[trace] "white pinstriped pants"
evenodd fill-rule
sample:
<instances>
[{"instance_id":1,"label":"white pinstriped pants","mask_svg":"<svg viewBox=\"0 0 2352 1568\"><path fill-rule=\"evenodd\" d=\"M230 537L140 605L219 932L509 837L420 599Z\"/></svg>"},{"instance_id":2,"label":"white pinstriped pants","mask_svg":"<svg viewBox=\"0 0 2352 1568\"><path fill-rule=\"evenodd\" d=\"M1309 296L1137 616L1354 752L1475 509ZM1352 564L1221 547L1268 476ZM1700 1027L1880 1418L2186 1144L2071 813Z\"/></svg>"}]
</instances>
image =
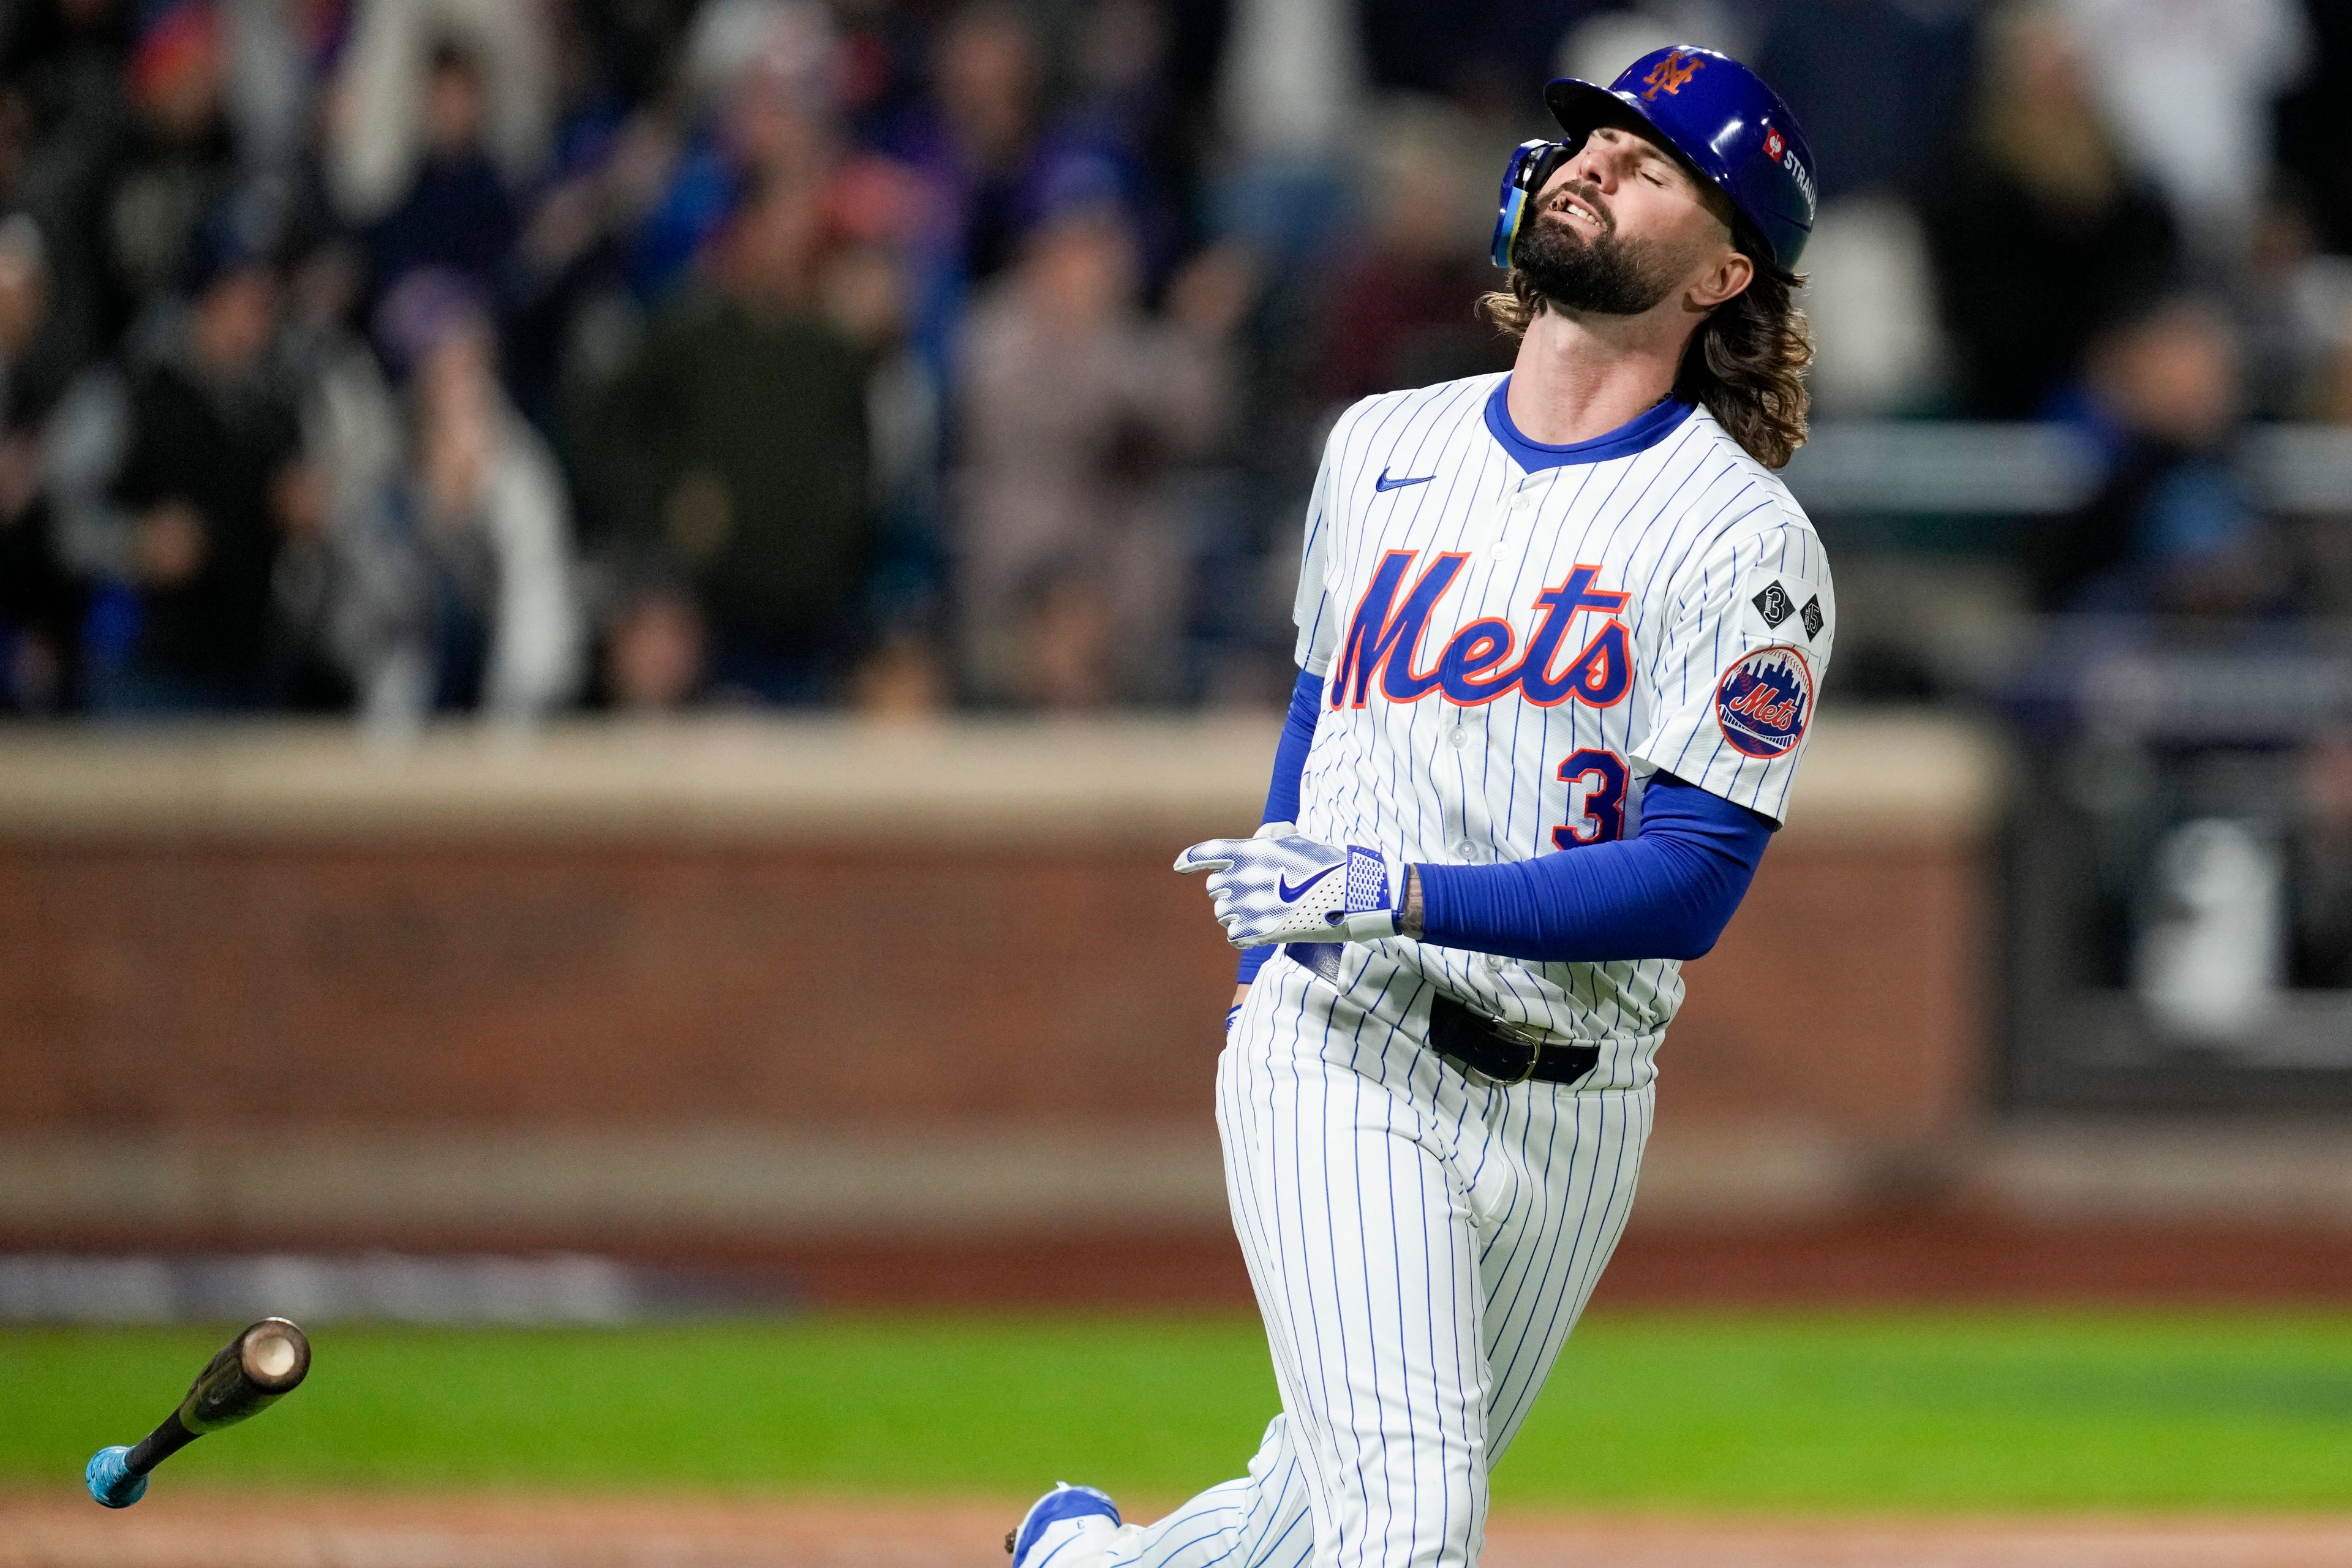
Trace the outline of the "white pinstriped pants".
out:
<instances>
[{"instance_id":1,"label":"white pinstriped pants","mask_svg":"<svg viewBox=\"0 0 2352 1568\"><path fill-rule=\"evenodd\" d=\"M1219 1117L1233 1215L1267 1330L1283 1405L1244 1477L1209 1489L1152 1526L1120 1529L1098 1560L1107 1568L1469 1568L1481 1555L1490 1468L1516 1434L1622 1231L1654 1114L1654 1089L1580 1090L1538 1082L1505 1088L1473 1081L1422 1047L1428 986L1410 971L1387 973L1389 987L1420 987L1408 1007L1356 1005L1381 976L1363 974L1345 996L1280 956L1262 971L1219 1064Z\"/></svg>"}]
</instances>

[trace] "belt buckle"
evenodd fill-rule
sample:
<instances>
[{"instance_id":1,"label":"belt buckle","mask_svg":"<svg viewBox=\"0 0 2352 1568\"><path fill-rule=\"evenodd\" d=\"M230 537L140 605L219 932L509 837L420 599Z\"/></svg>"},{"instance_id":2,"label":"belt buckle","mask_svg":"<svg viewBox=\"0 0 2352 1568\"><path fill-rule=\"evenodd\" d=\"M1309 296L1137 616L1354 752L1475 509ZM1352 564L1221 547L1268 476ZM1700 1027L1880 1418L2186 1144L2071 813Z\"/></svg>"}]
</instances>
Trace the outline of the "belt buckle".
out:
<instances>
[{"instance_id":1,"label":"belt buckle","mask_svg":"<svg viewBox=\"0 0 2352 1568\"><path fill-rule=\"evenodd\" d=\"M1517 1078L1495 1080L1504 1087L1515 1087L1531 1081L1539 1064L1545 1041L1540 1033L1527 1026L1498 1019L1484 1019L1495 1037L1525 1047L1527 1050L1527 1067Z\"/></svg>"}]
</instances>

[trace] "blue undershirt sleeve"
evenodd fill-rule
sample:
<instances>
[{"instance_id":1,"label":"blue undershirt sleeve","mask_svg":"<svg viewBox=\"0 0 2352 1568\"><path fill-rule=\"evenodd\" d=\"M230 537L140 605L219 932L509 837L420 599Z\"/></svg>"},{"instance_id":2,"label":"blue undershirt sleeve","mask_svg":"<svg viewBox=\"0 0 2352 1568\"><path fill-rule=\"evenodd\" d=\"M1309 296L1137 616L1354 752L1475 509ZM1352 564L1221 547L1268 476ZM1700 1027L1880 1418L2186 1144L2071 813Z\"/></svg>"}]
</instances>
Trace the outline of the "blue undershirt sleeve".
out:
<instances>
[{"instance_id":1,"label":"blue undershirt sleeve","mask_svg":"<svg viewBox=\"0 0 2352 1568\"><path fill-rule=\"evenodd\" d=\"M1324 679L1302 668L1296 683L1278 743L1262 822L1296 822L1299 809L1303 771L1318 725L1325 686ZM1244 950L1238 967L1238 984L1250 984L1276 950L1272 945Z\"/></svg>"},{"instance_id":2,"label":"blue undershirt sleeve","mask_svg":"<svg viewBox=\"0 0 2352 1568\"><path fill-rule=\"evenodd\" d=\"M1435 945L1548 963L1696 958L1710 951L1747 891L1771 834L1769 819L1663 772L1652 778L1643 796L1639 831L1631 838L1495 865L1417 864L1423 906L1423 940Z\"/></svg>"},{"instance_id":3,"label":"blue undershirt sleeve","mask_svg":"<svg viewBox=\"0 0 2352 1568\"><path fill-rule=\"evenodd\" d=\"M1296 822L1300 806L1302 774L1319 720L1325 684L1324 679L1302 668L1296 683L1278 742L1262 822Z\"/></svg>"}]
</instances>

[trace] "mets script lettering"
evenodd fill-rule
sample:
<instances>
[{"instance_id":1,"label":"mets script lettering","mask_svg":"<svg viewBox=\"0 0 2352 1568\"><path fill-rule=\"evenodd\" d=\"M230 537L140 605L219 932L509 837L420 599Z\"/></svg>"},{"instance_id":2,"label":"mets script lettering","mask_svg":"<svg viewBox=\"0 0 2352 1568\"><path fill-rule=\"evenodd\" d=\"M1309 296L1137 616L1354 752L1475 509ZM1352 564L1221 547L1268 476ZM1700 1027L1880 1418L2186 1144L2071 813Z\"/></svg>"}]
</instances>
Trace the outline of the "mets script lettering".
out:
<instances>
[{"instance_id":1,"label":"mets script lettering","mask_svg":"<svg viewBox=\"0 0 2352 1568\"><path fill-rule=\"evenodd\" d=\"M1421 650L1430 619L1469 557L1464 552L1440 552L1404 587L1418 551L1386 552L1354 613L1328 688L1331 709L1364 708L1373 682L1391 702L1410 703L1437 690L1456 706L1480 706L1516 690L1533 705L1550 707L1570 700L1593 708L1611 708L1626 698L1632 687L1630 632L1618 616L1631 595L1592 587L1599 566L1577 564L1562 582L1534 595L1538 624L1516 659L1514 626L1496 616L1472 621L1454 633L1432 667L1420 667ZM1610 616L1557 675L1553 671L1573 620L1587 611Z\"/></svg>"}]
</instances>

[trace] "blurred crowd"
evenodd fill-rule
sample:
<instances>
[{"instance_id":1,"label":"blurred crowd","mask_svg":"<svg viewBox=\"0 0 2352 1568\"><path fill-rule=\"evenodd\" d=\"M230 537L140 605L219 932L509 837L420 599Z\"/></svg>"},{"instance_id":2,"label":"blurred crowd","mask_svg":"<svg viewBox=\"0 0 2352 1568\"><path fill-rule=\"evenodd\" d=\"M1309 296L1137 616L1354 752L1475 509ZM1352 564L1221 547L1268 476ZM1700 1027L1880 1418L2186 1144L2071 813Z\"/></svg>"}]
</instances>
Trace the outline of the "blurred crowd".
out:
<instances>
[{"instance_id":1,"label":"blurred crowd","mask_svg":"<svg viewBox=\"0 0 2352 1568\"><path fill-rule=\"evenodd\" d=\"M25 713L357 712L394 729L454 710L519 719L576 708L846 704L884 710L1276 700L1287 684L1287 579L1321 427L1365 393L1507 366L1510 347L1475 319L1495 184L1511 144L1545 130L1536 87L1559 70L1607 79L1646 47L1692 39L1740 52L1782 89L1811 132L1825 200L1811 252L1819 416L2069 420L2098 441L2107 477L2084 514L2038 534L2016 564L2040 607L2285 615L2346 608L2345 566L2282 542L2227 459L2247 419L2352 420L2351 8L2317 0L7 0L0 16L0 708Z\"/></svg>"}]
</instances>

